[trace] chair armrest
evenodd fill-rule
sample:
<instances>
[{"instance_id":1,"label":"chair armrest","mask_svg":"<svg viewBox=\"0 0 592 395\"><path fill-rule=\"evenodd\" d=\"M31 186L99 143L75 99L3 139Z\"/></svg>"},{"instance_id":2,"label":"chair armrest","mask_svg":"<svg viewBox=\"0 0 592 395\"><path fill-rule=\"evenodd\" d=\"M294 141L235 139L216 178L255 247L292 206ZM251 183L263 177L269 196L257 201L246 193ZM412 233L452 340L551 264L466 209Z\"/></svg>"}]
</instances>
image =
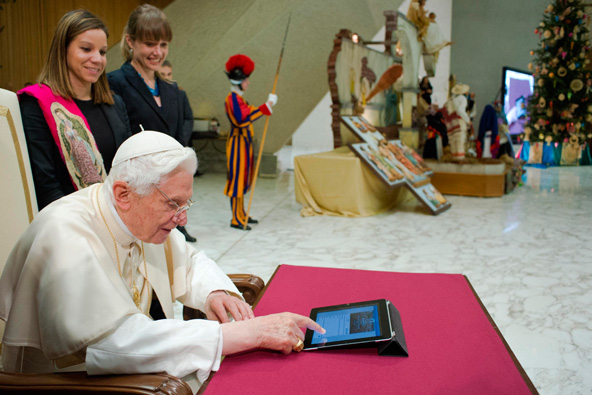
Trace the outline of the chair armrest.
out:
<instances>
[{"instance_id":1,"label":"chair armrest","mask_svg":"<svg viewBox=\"0 0 592 395\"><path fill-rule=\"evenodd\" d=\"M0 394L37 394L41 392L48 392L64 394L88 394L107 393L147 395L159 394L174 395L192 395L191 387L179 378L164 373L128 375L89 376L84 372L37 374L13 373L0 372Z\"/></svg>"},{"instance_id":2,"label":"chair armrest","mask_svg":"<svg viewBox=\"0 0 592 395\"><path fill-rule=\"evenodd\" d=\"M230 274L229 277L233 282L240 292L242 293L243 297L248 304L252 306L256 302L265 286L265 284L261 278L257 276L250 274Z\"/></svg>"},{"instance_id":3,"label":"chair armrest","mask_svg":"<svg viewBox=\"0 0 592 395\"><path fill-rule=\"evenodd\" d=\"M258 299L265 286L264 282L260 277L250 274L230 274L229 277L237 288L247 303L252 306ZM184 305L183 312L183 320L200 319L206 319L206 315L199 310L194 309Z\"/></svg>"}]
</instances>

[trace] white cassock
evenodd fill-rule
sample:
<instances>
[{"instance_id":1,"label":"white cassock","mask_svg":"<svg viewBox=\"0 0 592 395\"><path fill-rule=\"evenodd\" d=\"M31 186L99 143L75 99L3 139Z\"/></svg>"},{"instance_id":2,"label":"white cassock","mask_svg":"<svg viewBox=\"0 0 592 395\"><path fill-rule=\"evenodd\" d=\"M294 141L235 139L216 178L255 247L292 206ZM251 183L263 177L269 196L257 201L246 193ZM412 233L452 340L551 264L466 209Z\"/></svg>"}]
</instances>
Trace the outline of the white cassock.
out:
<instances>
[{"instance_id":1,"label":"white cassock","mask_svg":"<svg viewBox=\"0 0 592 395\"><path fill-rule=\"evenodd\" d=\"M174 273L169 274L164 245L144 243L145 265L140 243L127 229L106 197L101 184L96 184L60 199L42 210L18 241L10 255L0 281L0 319L7 322L3 342L3 365L5 371L30 372L47 372L74 365L76 370L86 370L90 374L119 374L165 372L180 377L196 373L199 381L203 382L211 372L219 368L222 349L222 332L219 322L203 320L183 321L172 319L154 321L146 315L152 290L156 293L167 318L173 318L173 303L176 299L185 305L203 310L207 296L215 290L225 290L238 295L238 291L232 282L211 259L188 244L176 229L169 235L170 249L168 264ZM141 293L140 310L133 301L132 280ZM122 275L118 269L114 240L116 240Z\"/></svg>"}]
</instances>

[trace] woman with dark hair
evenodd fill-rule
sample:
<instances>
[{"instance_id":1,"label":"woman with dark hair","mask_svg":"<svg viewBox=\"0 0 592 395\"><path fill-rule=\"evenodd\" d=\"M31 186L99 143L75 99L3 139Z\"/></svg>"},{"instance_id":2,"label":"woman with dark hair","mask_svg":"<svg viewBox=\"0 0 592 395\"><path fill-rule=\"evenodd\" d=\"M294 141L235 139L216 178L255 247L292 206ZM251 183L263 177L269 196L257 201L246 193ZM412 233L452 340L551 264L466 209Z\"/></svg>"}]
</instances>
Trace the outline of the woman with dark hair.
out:
<instances>
[{"instance_id":1,"label":"woman with dark hair","mask_svg":"<svg viewBox=\"0 0 592 395\"><path fill-rule=\"evenodd\" d=\"M63 196L97 182L102 182L110 168L113 157L120 144L131 135L126 110L122 100L110 92L105 73L108 30L101 20L86 10L77 10L66 13L57 25L47 59L38 78L38 83L27 87L18 92L23 125L29 153L39 210ZM81 144L71 144L74 140Z\"/></svg>"},{"instance_id":2,"label":"woman with dark hair","mask_svg":"<svg viewBox=\"0 0 592 395\"><path fill-rule=\"evenodd\" d=\"M126 105L132 133L136 134L142 130L151 130L166 133L186 147L189 138L183 127L185 122L183 94L175 82L162 78L158 71L168 55L169 43L172 39L172 31L165 14L158 8L148 4L144 4L136 8L130 15L121 40L121 48L123 56L126 61L120 68L108 74L108 79L111 89L122 97ZM177 227L184 235L187 241L196 242L195 238L188 234L184 227Z\"/></svg>"}]
</instances>

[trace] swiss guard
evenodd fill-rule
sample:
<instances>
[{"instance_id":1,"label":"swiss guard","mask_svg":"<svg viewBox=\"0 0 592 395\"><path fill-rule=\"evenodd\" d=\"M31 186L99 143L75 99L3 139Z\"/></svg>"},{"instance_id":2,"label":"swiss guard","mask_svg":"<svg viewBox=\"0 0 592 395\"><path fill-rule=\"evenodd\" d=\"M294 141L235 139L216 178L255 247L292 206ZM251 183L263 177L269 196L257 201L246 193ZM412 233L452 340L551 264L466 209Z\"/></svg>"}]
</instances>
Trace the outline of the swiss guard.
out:
<instances>
[{"instance_id":1,"label":"swiss guard","mask_svg":"<svg viewBox=\"0 0 592 395\"><path fill-rule=\"evenodd\" d=\"M227 181L224 190L224 194L230 197L232 216L230 227L247 231L252 228L245 223L254 224L259 222L252 218L248 218L244 208L244 196L250 188L254 174L254 160L253 139L254 133L252 123L263 115L269 116L272 112L272 108L277 102L277 95L269 94L268 101L259 107L251 106L244 100L243 96L249 85L249 77L255 69L255 63L246 55L238 54L230 57L226 64L225 71L231 84L231 92L225 100L225 110L231 124L231 128L226 148L227 162Z\"/></svg>"}]
</instances>

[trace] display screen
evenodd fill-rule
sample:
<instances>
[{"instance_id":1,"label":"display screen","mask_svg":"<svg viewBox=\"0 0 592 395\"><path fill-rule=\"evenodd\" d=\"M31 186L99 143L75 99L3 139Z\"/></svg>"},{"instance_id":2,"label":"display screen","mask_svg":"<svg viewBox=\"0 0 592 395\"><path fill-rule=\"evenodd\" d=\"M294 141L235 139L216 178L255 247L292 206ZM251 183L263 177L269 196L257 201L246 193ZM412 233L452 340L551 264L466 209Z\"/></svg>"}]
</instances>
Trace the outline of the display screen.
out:
<instances>
[{"instance_id":1,"label":"display screen","mask_svg":"<svg viewBox=\"0 0 592 395\"><path fill-rule=\"evenodd\" d=\"M507 67L503 67L503 110L505 114L510 134L514 135L522 133L526 122L526 117L527 113L526 108L529 97L533 94L534 88L534 79L533 74Z\"/></svg>"},{"instance_id":2,"label":"display screen","mask_svg":"<svg viewBox=\"0 0 592 395\"><path fill-rule=\"evenodd\" d=\"M380 327L378 309L377 305L359 307L333 311L321 312L317 314L316 321L326 330L325 334L314 332L311 343L311 345L320 345L332 342L375 337L380 336Z\"/></svg>"}]
</instances>

